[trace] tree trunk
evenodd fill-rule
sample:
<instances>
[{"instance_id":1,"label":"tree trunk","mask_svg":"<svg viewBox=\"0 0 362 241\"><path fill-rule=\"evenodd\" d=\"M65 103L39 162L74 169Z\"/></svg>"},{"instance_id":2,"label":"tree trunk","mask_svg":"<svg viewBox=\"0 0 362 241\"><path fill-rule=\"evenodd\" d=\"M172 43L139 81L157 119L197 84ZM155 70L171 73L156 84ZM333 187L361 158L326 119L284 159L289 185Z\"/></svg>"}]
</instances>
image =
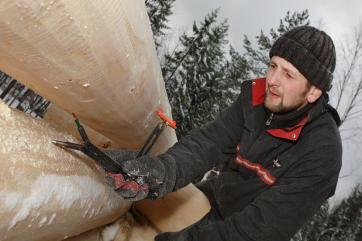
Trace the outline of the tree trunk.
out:
<instances>
[{"instance_id":1,"label":"tree trunk","mask_svg":"<svg viewBox=\"0 0 362 241\"><path fill-rule=\"evenodd\" d=\"M23 113L9 109L4 103L0 103L0 139L1 145L0 154L0 240L60 240L111 222L125 213L130 208L130 203L123 200L105 182L104 173L96 168L94 161L79 153L64 150L55 146L51 142L52 138L73 141L78 141L70 135L59 132L43 121L34 119Z\"/></svg>"},{"instance_id":2,"label":"tree trunk","mask_svg":"<svg viewBox=\"0 0 362 241\"><path fill-rule=\"evenodd\" d=\"M56 1L50 0L34 1L28 0L17 2L7 0L0 2L0 69L68 112L75 112L82 121L95 130L124 147L133 148L139 148L159 120L154 113L157 109L162 109L170 116L171 112L164 85L146 10L142 0L109 0L105 1L95 0L84 1L62 0ZM157 143L156 151L163 151L177 140L174 131L168 128Z\"/></svg>"}]
</instances>

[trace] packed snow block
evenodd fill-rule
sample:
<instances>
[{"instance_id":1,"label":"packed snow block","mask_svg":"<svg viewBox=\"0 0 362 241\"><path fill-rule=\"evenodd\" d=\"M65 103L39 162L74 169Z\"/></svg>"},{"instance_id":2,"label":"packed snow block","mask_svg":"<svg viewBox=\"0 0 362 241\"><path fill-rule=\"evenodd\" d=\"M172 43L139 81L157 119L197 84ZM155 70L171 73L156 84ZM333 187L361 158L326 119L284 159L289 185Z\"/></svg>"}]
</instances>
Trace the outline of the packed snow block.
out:
<instances>
[{"instance_id":1,"label":"packed snow block","mask_svg":"<svg viewBox=\"0 0 362 241\"><path fill-rule=\"evenodd\" d=\"M139 148L160 119L153 113L161 108L167 115L171 115L170 108L163 81L145 5L143 0L24 0L18 1L2 0L0 4L0 69L67 111L76 113L82 122L108 138L124 147ZM168 127L156 144L154 151L161 152L177 140L175 132Z\"/></svg>"},{"instance_id":2,"label":"packed snow block","mask_svg":"<svg viewBox=\"0 0 362 241\"><path fill-rule=\"evenodd\" d=\"M95 166L94 161L79 153L65 150L56 146L51 143L52 138L74 142L78 141L74 137L57 131L48 124L41 120L37 120L20 112L9 109L5 104L0 102L0 111L0 163L0 241L11 240L50 240L55 241L70 237L111 222L126 213L131 204L120 197L109 187L104 178L104 173Z\"/></svg>"}]
</instances>

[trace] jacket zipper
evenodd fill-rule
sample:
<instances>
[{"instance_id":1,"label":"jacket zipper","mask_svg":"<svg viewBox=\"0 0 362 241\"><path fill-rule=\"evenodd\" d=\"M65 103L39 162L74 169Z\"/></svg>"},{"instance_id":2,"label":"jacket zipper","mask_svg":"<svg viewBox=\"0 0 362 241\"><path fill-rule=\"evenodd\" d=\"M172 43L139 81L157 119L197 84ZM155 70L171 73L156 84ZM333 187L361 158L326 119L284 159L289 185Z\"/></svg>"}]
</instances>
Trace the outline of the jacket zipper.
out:
<instances>
[{"instance_id":1,"label":"jacket zipper","mask_svg":"<svg viewBox=\"0 0 362 241\"><path fill-rule=\"evenodd\" d=\"M274 113L271 113L271 114L267 120L266 123L267 126L270 126L271 123L274 115Z\"/></svg>"}]
</instances>

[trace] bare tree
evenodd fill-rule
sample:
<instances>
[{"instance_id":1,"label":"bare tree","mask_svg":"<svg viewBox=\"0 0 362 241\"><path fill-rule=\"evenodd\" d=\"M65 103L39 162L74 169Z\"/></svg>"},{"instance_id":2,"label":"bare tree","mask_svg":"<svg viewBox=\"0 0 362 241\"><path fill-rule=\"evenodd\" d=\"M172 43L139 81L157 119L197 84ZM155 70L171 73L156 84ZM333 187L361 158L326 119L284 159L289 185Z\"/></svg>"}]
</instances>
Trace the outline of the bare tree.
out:
<instances>
[{"instance_id":1,"label":"bare tree","mask_svg":"<svg viewBox=\"0 0 362 241\"><path fill-rule=\"evenodd\" d=\"M336 72L334 83L334 87L331 91L332 102L340 114L341 120L341 131L344 140L350 139L358 136L359 132L362 130L357 121L362 119L362 102L361 104L362 96L362 22L354 31L353 36L349 41L345 41L340 48L341 52L338 56L340 64Z\"/></svg>"},{"instance_id":2,"label":"bare tree","mask_svg":"<svg viewBox=\"0 0 362 241\"><path fill-rule=\"evenodd\" d=\"M341 121L340 131L344 144L349 143L357 144L361 141L360 137L362 133L362 125L360 124L362 119L362 22L357 26L359 27L354 28L352 36L347 36L347 38L339 48L337 62L338 60L335 76L334 85L330 93L331 95L331 103L336 108L340 115ZM355 160L349 161L349 165L351 166L350 171L345 171L341 173L340 178L344 178L354 176L358 176L357 171L361 168L362 160Z\"/></svg>"}]
</instances>

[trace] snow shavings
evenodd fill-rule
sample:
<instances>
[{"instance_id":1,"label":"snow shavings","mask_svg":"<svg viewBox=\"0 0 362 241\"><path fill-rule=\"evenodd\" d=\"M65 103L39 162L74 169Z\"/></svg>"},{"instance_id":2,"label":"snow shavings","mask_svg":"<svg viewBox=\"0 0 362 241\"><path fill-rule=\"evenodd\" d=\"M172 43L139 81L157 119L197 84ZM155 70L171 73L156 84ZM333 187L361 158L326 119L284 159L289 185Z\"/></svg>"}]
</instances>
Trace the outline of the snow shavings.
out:
<instances>
[{"instance_id":1,"label":"snow shavings","mask_svg":"<svg viewBox=\"0 0 362 241\"><path fill-rule=\"evenodd\" d=\"M43 217L39 223L38 227L40 227L44 226L44 225L47 221L47 217L45 217L47 216Z\"/></svg>"},{"instance_id":2,"label":"snow shavings","mask_svg":"<svg viewBox=\"0 0 362 241\"><path fill-rule=\"evenodd\" d=\"M48 225L52 224L56 216L56 213L53 213L49 220L47 224Z\"/></svg>"},{"instance_id":3,"label":"snow shavings","mask_svg":"<svg viewBox=\"0 0 362 241\"><path fill-rule=\"evenodd\" d=\"M120 225L119 223L115 223L115 224L105 227L102 231L102 240L105 241L113 241L118 233L120 229Z\"/></svg>"},{"instance_id":4,"label":"snow shavings","mask_svg":"<svg viewBox=\"0 0 362 241\"><path fill-rule=\"evenodd\" d=\"M17 205L23 200L23 196L21 193L13 192L7 193L9 192L0 191L0 202L5 204L5 209L6 207L7 211L11 211L16 208Z\"/></svg>"},{"instance_id":5,"label":"snow shavings","mask_svg":"<svg viewBox=\"0 0 362 241\"><path fill-rule=\"evenodd\" d=\"M94 98L90 98L92 99L88 99L80 100L81 103L91 103L96 101L98 99Z\"/></svg>"},{"instance_id":6,"label":"snow shavings","mask_svg":"<svg viewBox=\"0 0 362 241\"><path fill-rule=\"evenodd\" d=\"M112 209L114 205L106 193L106 188L100 183L88 176L66 176L54 175L39 176L37 179L30 187L30 194L22 201L20 209L13 218L8 229L9 230L15 226L19 222L24 220L37 209L47 205L50 201L54 201L58 202L61 209L69 209L72 205L77 204L83 209L86 207L90 208L93 202L101 202L106 200L107 204L101 206L96 212L93 207L89 216L91 217L101 211L101 208L104 207L108 209ZM48 219L43 217L39 224L40 226L52 223L56 215L55 212L50 218L47 224L46 222ZM13 195L11 199L19 200L15 203L19 203L20 197L19 195Z\"/></svg>"},{"instance_id":7,"label":"snow shavings","mask_svg":"<svg viewBox=\"0 0 362 241\"><path fill-rule=\"evenodd\" d=\"M84 89L85 88L87 88L91 85L88 83L87 83L83 84Z\"/></svg>"},{"instance_id":8,"label":"snow shavings","mask_svg":"<svg viewBox=\"0 0 362 241\"><path fill-rule=\"evenodd\" d=\"M0 107L0 112L1 120L2 118L4 122L11 121L13 117L12 118L12 113L10 108L3 102L1 102Z\"/></svg>"}]
</instances>

